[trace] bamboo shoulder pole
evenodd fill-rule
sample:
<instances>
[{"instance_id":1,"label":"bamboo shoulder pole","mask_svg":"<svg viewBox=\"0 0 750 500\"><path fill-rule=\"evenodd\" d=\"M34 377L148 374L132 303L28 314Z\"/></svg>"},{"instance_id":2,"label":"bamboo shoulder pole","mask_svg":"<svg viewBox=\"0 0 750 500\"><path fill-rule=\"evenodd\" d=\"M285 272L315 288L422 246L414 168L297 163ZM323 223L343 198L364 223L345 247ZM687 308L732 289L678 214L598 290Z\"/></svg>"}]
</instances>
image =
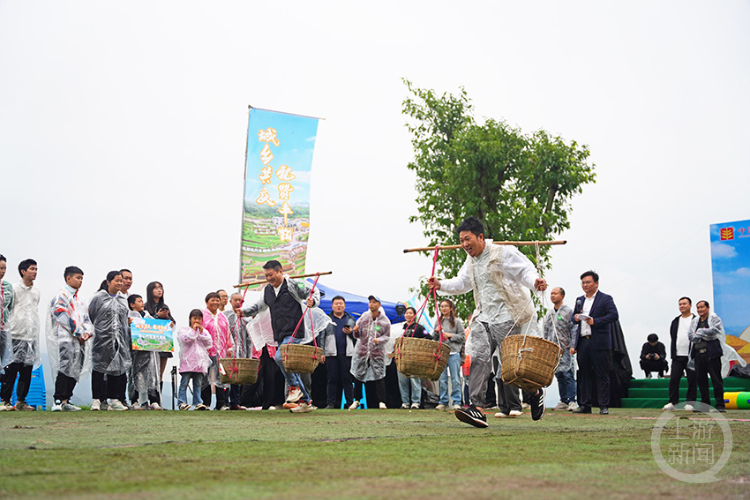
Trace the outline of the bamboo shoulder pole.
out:
<instances>
[{"instance_id":1,"label":"bamboo shoulder pole","mask_svg":"<svg viewBox=\"0 0 750 500\"><path fill-rule=\"evenodd\" d=\"M493 244L500 245L528 246L541 245L539 246L559 245L563 245L567 243L567 240L557 240L555 241L493 241ZM419 247L421 248L404 249L403 253L417 252L422 251L431 251L435 249L435 247ZM443 246L438 246L438 250L445 250L462 248L462 245L447 245Z\"/></svg>"},{"instance_id":2,"label":"bamboo shoulder pole","mask_svg":"<svg viewBox=\"0 0 750 500\"><path fill-rule=\"evenodd\" d=\"M264 279L262 280L258 280L247 282L242 283L234 286L234 288L243 288L256 285L265 284L268 282ZM328 275L332 274L332 271L327 272L313 273L300 275L288 276L288 277L293 279L311 277L317 276Z\"/></svg>"}]
</instances>

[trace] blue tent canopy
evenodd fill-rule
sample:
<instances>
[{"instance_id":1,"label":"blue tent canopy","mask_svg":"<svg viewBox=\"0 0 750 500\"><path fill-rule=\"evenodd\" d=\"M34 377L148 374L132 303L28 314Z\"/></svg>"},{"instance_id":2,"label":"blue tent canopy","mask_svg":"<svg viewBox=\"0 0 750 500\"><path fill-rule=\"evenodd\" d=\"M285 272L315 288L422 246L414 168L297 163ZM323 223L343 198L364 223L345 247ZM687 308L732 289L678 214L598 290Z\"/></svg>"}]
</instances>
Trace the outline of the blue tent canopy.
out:
<instances>
[{"instance_id":1,"label":"blue tent canopy","mask_svg":"<svg viewBox=\"0 0 750 500\"><path fill-rule=\"evenodd\" d=\"M363 313L368 310L369 301L367 297L353 294L333 289L318 282L317 287L321 292L322 297L321 302L319 307L324 310L326 314L332 313L332 299L337 296L343 297L346 303L346 311L357 319ZM397 303L384 301L381 296L381 304L387 316L392 323L404 322L404 316L396 314L396 307ZM315 281L308 279L307 281L311 284Z\"/></svg>"}]
</instances>

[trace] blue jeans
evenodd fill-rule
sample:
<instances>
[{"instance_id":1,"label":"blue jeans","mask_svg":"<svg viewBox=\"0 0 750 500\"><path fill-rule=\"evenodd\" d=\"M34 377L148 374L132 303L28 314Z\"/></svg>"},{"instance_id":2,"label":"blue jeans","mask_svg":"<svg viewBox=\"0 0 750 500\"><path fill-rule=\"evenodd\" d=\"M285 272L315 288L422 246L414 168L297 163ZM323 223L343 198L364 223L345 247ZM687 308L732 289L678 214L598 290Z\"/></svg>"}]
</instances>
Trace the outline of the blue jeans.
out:
<instances>
[{"instance_id":1,"label":"blue jeans","mask_svg":"<svg viewBox=\"0 0 750 500\"><path fill-rule=\"evenodd\" d=\"M192 380L193 405L196 406L202 404L201 391L203 376L203 374L199 372L182 372L178 395L178 400L179 404L187 403L187 391L188 383Z\"/></svg>"},{"instance_id":2,"label":"blue jeans","mask_svg":"<svg viewBox=\"0 0 750 500\"><path fill-rule=\"evenodd\" d=\"M575 375L575 367L571 367L569 370L555 373L555 377L557 378L560 398L563 403L570 403L576 401L576 392L577 388L574 373Z\"/></svg>"},{"instance_id":3,"label":"blue jeans","mask_svg":"<svg viewBox=\"0 0 750 500\"><path fill-rule=\"evenodd\" d=\"M399 372L398 373L398 379L402 403L407 405L410 403L409 396L409 389L411 386L411 403L420 404L421 400L421 378L412 378L406 377Z\"/></svg>"},{"instance_id":4,"label":"blue jeans","mask_svg":"<svg viewBox=\"0 0 750 500\"><path fill-rule=\"evenodd\" d=\"M298 373L288 373L284 367L281 355L281 345L292 343L297 344L301 343L302 338L298 337L294 337L293 339L291 335L283 339L275 353L274 359L285 379L289 387L298 387L303 393L301 400L310 403L311 399Z\"/></svg>"},{"instance_id":5,"label":"blue jeans","mask_svg":"<svg viewBox=\"0 0 750 500\"><path fill-rule=\"evenodd\" d=\"M439 404L448 405L449 401L448 396L448 373L450 370L451 397L453 405L461 405L461 397L460 372L461 368L460 353L452 353L449 357L447 366L442 373L439 380L440 393Z\"/></svg>"}]
</instances>

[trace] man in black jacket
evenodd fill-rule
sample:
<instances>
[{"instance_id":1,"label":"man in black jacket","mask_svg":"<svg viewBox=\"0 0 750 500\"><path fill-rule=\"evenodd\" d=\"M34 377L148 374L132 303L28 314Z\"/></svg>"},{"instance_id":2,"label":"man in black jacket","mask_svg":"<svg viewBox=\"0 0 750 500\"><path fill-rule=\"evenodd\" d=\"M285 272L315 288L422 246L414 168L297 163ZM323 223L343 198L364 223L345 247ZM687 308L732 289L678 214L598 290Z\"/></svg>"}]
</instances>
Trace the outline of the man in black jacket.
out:
<instances>
[{"instance_id":1,"label":"man in black jacket","mask_svg":"<svg viewBox=\"0 0 750 500\"><path fill-rule=\"evenodd\" d=\"M664 344L659 341L657 335L653 333L648 335L647 342L643 344L640 359L640 365L644 372L647 378L651 378L651 372L658 372L659 378L664 378L664 373L668 367L666 359L666 350Z\"/></svg>"},{"instance_id":2,"label":"man in black jacket","mask_svg":"<svg viewBox=\"0 0 750 500\"><path fill-rule=\"evenodd\" d=\"M610 399L610 375L612 340L611 332L612 324L618 320L619 313L611 296L598 291L599 275L593 271L587 271L581 275L581 285L585 294L576 300L573 320L577 327L577 333L570 350L571 354L577 354L580 387L579 398L579 408L574 413L590 413L593 402L593 383L597 384L599 414L607 415Z\"/></svg>"},{"instance_id":3,"label":"man in black jacket","mask_svg":"<svg viewBox=\"0 0 750 500\"><path fill-rule=\"evenodd\" d=\"M688 336L688 331L694 315L691 311L692 303L690 297L681 297L678 302L680 314L672 322L670 328L671 343L670 356L672 360L669 388L669 402L663 407L663 411L672 411L679 402L679 386L684 373L687 379L687 394L686 401L691 402L697 400L697 388L695 371L687 368L689 359L690 343ZM685 404L685 410L690 412L694 409L692 404Z\"/></svg>"}]
</instances>

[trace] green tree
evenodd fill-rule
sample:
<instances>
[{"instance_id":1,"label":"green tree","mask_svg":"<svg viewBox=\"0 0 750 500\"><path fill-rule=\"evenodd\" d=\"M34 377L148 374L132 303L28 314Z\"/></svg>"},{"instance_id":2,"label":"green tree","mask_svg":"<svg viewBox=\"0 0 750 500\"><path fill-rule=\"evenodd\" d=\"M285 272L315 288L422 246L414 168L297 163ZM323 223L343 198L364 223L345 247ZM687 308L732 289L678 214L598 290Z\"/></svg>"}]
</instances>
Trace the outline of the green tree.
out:
<instances>
[{"instance_id":1,"label":"green tree","mask_svg":"<svg viewBox=\"0 0 750 500\"><path fill-rule=\"evenodd\" d=\"M485 236L494 240L514 240L539 241L551 239L569 227L570 199L582 192L582 185L595 182L594 165L587 162L590 153L587 146L553 136L542 129L529 135L501 120L487 119L480 125L474 117L472 104L463 87L457 95L446 93L438 97L434 91L417 88L409 80L403 80L410 94L403 102L402 113L410 118L406 125L411 134L415 158L406 166L417 174L418 214L410 217L410 222L420 222L432 246L457 243L457 227L464 218L475 215L485 223ZM467 257L463 251L442 251L439 255L436 275L454 277ZM455 298L459 314L465 318L475 307L470 293ZM540 248L540 268L550 269L549 246ZM535 247L519 247L536 263Z\"/></svg>"}]
</instances>

